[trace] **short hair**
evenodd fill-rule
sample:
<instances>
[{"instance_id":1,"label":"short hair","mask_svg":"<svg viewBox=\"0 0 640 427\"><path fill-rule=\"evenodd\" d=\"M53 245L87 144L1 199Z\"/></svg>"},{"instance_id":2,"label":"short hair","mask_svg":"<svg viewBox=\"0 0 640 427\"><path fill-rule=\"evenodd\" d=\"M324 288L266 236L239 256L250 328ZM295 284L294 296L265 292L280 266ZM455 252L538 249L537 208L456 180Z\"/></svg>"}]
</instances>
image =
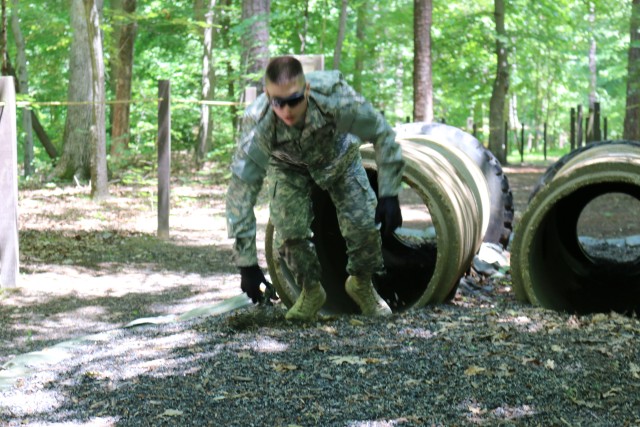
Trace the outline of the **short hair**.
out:
<instances>
[{"instance_id":1,"label":"short hair","mask_svg":"<svg viewBox=\"0 0 640 427\"><path fill-rule=\"evenodd\" d=\"M266 80L277 85L287 83L295 79L302 77L303 82L304 80L304 74L302 65L299 60L292 56L279 56L271 59L268 64L265 73Z\"/></svg>"}]
</instances>

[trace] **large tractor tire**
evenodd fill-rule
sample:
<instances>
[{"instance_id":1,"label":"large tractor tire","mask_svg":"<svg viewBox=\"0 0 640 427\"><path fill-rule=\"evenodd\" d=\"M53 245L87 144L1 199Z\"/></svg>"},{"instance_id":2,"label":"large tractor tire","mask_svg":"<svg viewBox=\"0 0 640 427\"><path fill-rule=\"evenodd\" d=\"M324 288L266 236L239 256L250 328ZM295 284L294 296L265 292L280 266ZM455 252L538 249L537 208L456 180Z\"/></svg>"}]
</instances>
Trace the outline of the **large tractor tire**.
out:
<instances>
[{"instance_id":1,"label":"large tractor tire","mask_svg":"<svg viewBox=\"0 0 640 427\"><path fill-rule=\"evenodd\" d=\"M499 244L506 249L510 239L514 214L513 198L507 177L504 173L501 164L491 151L486 148L472 135L452 126L439 123L431 123L418 122L399 125L395 129L399 139L406 135L424 135L436 137L450 145L459 149L469 156L480 169L486 180L489 190L491 210L488 228L483 238L483 242Z\"/></svg>"},{"instance_id":2,"label":"large tractor tire","mask_svg":"<svg viewBox=\"0 0 640 427\"><path fill-rule=\"evenodd\" d=\"M640 143L627 141L607 141L587 145L566 155L549 167L532 192L529 203L515 230L511 250L511 266L514 292L519 300L552 309L580 313L605 312L613 311L637 313L640 308L640 259L619 261L609 258L595 257L585 250L578 237L578 221L583 210L595 198L610 193L623 193L640 201Z\"/></svg>"}]
</instances>

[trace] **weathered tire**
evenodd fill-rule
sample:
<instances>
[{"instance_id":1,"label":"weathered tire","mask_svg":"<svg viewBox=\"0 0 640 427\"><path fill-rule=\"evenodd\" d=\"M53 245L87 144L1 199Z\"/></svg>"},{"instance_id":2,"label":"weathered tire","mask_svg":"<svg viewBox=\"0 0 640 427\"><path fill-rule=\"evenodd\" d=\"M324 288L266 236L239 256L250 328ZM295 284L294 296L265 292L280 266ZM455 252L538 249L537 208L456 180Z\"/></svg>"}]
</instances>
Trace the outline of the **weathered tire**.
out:
<instances>
[{"instance_id":1,"label":"weathered tire","mask_svg":"<svg viewBox=\"0 0 640 427\"><path fill-rule=\"evenodd\" d=\"M549 168L532 193L530 201L515 231L511 249L511 262L513 289L518 299L551 309L582 313L618 311L623 312L638 311L640 307L640 258L630 262L619 262L609 259L596 258L586 253L578 239L577 226L581 212L594 199L607 193L624 193L640 200L640 143L625 141L607 141L586 146L565 156Z\"/></svg>"},{"instance_id":2,"label":"weathered tire","mask_svg":"<svg viewBox=\"0 0 640 427\"><path fill-rule=\"evenodd\" d=\"M439 123L416 122L399 125L394 129L400 139L405 135L423 135L434 136L463 151L470 157L481 170L486 180L489 189L491 209L488 228L483 238L484 242L499 244L505 249L508 245L512 231L514 212L513 196L509 185L508 178L504 173L501 165L497 158L472 135L452 126Z\"/></svg>"},{"instance_id":3,"label":"weathered tire","mask_svg":"<svg viewBox=\"0 0 640 427\"><path fill-rule=\"evenodd\" d=\"M561 169L571 160L578 155L586 151L603 145L620 144L626 144L632 146L640 147L640 142L632 141L615 141L610 140L606 141L600 141L587 144L564 155L554 163L548 167L544 174L541 176L529 195L528 202L530 202L537 192L554 178L557 172Z\"/></svg>"},{"instance_id":4,"label":"weathered tire","mask_svg":"<svg viewBox=\"0 0 640 427\"><path fill-rule=\"evenodd\" d=\"M466 154L433 136L420 136L399 141L407 164L402 181L417 193L431 214L436 236L434 240L401 228L392 238L384 238L382 244L386 275L374 277L374 284L380 294L396 312L431 303L439 303L447 300L455 289L461 276L467 271L481 243L489 222L490 202L488 187L481 171ZM313 239L323 271L321 282L327 293L327 301L322 310L326 313L358 313L358 308L343 290L346 277L346 246L339 230L334 206L326 192L316 189L311 193L315 217L312 225ZM266 232L266 256L271 279L285 305L291 307L300 291L274 245L274 228L269 222ZM374 149L365 145L361 150L363 162L373 188L377 188L377 175Z\"/></svg>"}]
</instances>

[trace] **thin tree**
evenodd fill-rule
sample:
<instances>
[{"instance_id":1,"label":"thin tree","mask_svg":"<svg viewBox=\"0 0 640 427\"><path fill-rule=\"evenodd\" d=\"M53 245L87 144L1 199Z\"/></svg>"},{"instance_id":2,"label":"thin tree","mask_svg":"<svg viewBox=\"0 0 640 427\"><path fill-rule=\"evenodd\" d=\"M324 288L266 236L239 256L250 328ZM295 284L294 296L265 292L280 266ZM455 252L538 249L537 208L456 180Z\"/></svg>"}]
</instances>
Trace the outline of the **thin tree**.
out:
<instances>
[{"instance_id":1,"label":"thin tree","mask_svg":"<svg viewBox=\"0 0 640 427\"><path fill-rule=\"evenodd\" d=\"M111 142L110 155L115 159L121 156L124 151L128 149L130 138L130 101L132 93L132 84L135 40L137 32L137 23L135 19L137 0L120 0L111 2L116 14L116 21L114 27L115 58L112 63L112 79L116 101L111 108L112 115Z\"/></svg>"},{"instance_id":2,"label":"thin tree","mask_svg":"<svg viewBox=\"0 0 640 427\"><path fill-rule=\"evenodd\" d=\"M309 0L305 0L304 2L303 23L302 30L299 36L301 43L300 50L300 54L304 54L305 52L307 40L307 36L309 21Z\"/></svg>"},{"instance_id":3,"label":"thin tree","mask_svg":"<svg viewBox=\"0 0 640 427\"><path fill-rule=\"evenodd\" d=\"M626 107L624 122L624 126L623 139L640 141L640 0L633 0L630 22L630 42L628 52L628 65L627 84Z\"/></svg>"},{"instance_id":4,"label":"thin tree","mask_svg":"<svg viewBox=\"0 0 640 427\"><path fill-rule=\"evenodd\" d=\"M247 32L243 37L243 48L242 61L245 71L248 76L246 84L255 86L259 95L263 90L262 76L269 59L269 28L270 0L243 0L242 5L242 20L249 23Z\"/></svg>"},{"instance_id":5,"label":"thin tree","mask_svg":"<svg viewBox=\"0 0 640 427\"><path fill-rule=\"evenodd\" d=\"M2 22L0 26L0 47L1 65L1 69L2 75L9 75L9 59L8 54L7 31L7 21L6 4L6 0L1 0L0 5L1 12L0 14Z\"/></svg>"},{"instance_id":6,"label":"thin tree","mask_svg":"<svg viewBox=\"0 0 640 427\"><path fill-rule=\"evenodd\" d=\"M353 87L358 92L362 92L362 77L364 69L365 58L367 53L366 47L367 43L366 29L369 24L368 13L368 0L362 0L357 12L356 37L359 48L356 52L355 63L355 67L353 81Z\"/></svg>"},{"instance_id":7,"label":"thin tree","mask_svg":"<svg viewBox=\"0 0 640 427\"><path fill-rule=\"evenodd\" d=\"M341 5L341 9L339 21L339 28L337 37L336 46L334 51L333 62L333 69L339 69L341 60L342 48L345 36L346 30L348 0L342 0Z\"/></svg>"},{"instance_id":8,"label":"thin tree","mask_svg":"<svg viewBox=\"0 0 640 427\"><path fill-rule=\"evenodd\" d=\"M414 0L414 72L413 76L414 94L414 121L418 121L433 122L433 88L432 79L431 46L432 6L432 0Z\"/></svg>"},{"instance_id":9,"label":"thin tree","mask_svg":"<svg viewBox=\"0 0 640 427\"><path fill-rule=\"evenodd\" d=\"M214 9L216 4L216 0L207 0L204 16L203 43L202 69L201 86L201 99L204 101L211 101L214 97L215 71L213 54L214 36ZM196 163L199 167L203 164L211 139L213 123L213 118L210 112L209 104L203 103L200 109L200 118L198 132L196 155Z\"/></svg>"},{"instance_id":10,"label":"thin tree","mask_svg":"<svg viewBox=\"0 0 640 427\"><path fill-rule=\"evenodd\" d=\"M599 127L595 122L595 104L597 101L597 45L595 37L595 31L594 27L596 18L595 5L592 1L588 3L589 9L588 16L590 36L590 42L588 60L589 58L589 72L590 76L589 81L589 114L587 124L587 133L586 131L587 142L592 142L599 138L596 131Z\"/></svg>"},{"instance_id":11,"label":"thin tree","mask_svg":"<svg viewBox=\"0 0 640 427\"><path fill-rule=\"evenodd\" d=\"M108 196L108 183L106 153L106 139L105 114L106 110L105 95L105 72L102 36L100 25L100 15L99 11L102 7L101 0L83 0L88 32L89 59L91 72L91 116L90 131L91 155L90 164L91 186L91 196L98 201Z\"/></svg>"},{"instance_id":12,"label":"thin tree","mask_svg":"<svg viewBox=\"0 0 640 427\"><path fill-rule=\"evenodd\" d=\"M489 149L502 164L506 164L506 156L504 132L505 102L509 84L508 59L506 43L505 20L505 4L504 0L494 0L494 11L496 31L496 54L497 58L496 73L490 104L490 119L489 142Z\"/></svg>"},{"instance_id":13,"label":"thin tree","mask_svg":"<svg viewBox=\"0 0 640 427\"><path fill-rule=\"evenodd\" d=\"M232 0L220 0L220 15L219 19L220 27L215 29L223 51L231 51L233 43L231 39L231 20L228 11L231 8ZM236 72L231 58L228 55L223 61L226 69L227 89L227 99L232 100L236 99L236 86L237 80L234 76ZM239 108L232 104L230 111L232 119L232 123L234 131L238 129L238 114Z\"/></svg>"},{"instance_id":14,"label":"thin tree","mask_svg":"<svg viewBox=\"0 0 640 427\"><path fill-rule=\"evenodd\" d=\"M28 95L29 91L26 55L25 50L25 41L20 27L19 14L19 4L18 0L12 0L12 11L11 24L16 46L16 73L18 81L16 91L21 94ZM29 108L22 109L22 120L25 137L23 144L24 148L24 176L30 176L34 171L33 161L34 157L33 135L32 128L32 114Z\"/></svg>"}]
</instances>

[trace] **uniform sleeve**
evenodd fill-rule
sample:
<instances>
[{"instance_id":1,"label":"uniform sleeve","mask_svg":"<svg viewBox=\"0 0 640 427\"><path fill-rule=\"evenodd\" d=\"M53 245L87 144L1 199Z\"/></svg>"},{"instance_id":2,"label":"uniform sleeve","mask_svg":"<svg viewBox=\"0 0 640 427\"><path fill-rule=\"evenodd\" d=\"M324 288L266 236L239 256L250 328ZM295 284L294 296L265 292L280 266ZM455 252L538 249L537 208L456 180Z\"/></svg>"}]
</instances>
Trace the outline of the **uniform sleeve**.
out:
<instances>
[{"instance_id":1,"label":"uniform sleeve","mask_svg":"<svg viewBox=\"0 0 640 427\"><path fill-rule=\"evenodd\" d=\"M340 119L339 130L342 126L346 132L356 135L363 141L372 143L375 150L376 163L378 168L378 185L379 197L394 196L398 194L400 190L405 162L402 156L401 146L395 141L395 133L383 116L368 102L364 101L360 102L355 101L349 109L343 109Z\"/></svg>"},{"instance_id":2,"label":"uniform sleeve","mask_svg":"<svg viewBox=\"0 0 640 427\"><path fill-rule=\"evenodd\" d=\"M263 145L258 144L256 136L257 121L251 115L245 115L241 133L231 166L232 174L226 197L226 213L228 237L235 238L234 249L235 261L237 266L248 266L257 264L256 232L256 222L254 207L264 179L268 157Z\"/></svg>"},{"instance_id":3,"label":"uniform sleeve","mask_svg":"<svg viewBox=\"0 0 640 427\"><path fill-rule=\"evenodd\" d=\"M261 188L262 181L254 183L249 183L242 180L237 175L233 174L228 189L226 200L226 210L228 237L235 239L234 246L234 251L235 261L237 266L249 266L258 264L257 254L256 237L256 221L254 209L258 194Z\"/></svg>"}]
</instances>

